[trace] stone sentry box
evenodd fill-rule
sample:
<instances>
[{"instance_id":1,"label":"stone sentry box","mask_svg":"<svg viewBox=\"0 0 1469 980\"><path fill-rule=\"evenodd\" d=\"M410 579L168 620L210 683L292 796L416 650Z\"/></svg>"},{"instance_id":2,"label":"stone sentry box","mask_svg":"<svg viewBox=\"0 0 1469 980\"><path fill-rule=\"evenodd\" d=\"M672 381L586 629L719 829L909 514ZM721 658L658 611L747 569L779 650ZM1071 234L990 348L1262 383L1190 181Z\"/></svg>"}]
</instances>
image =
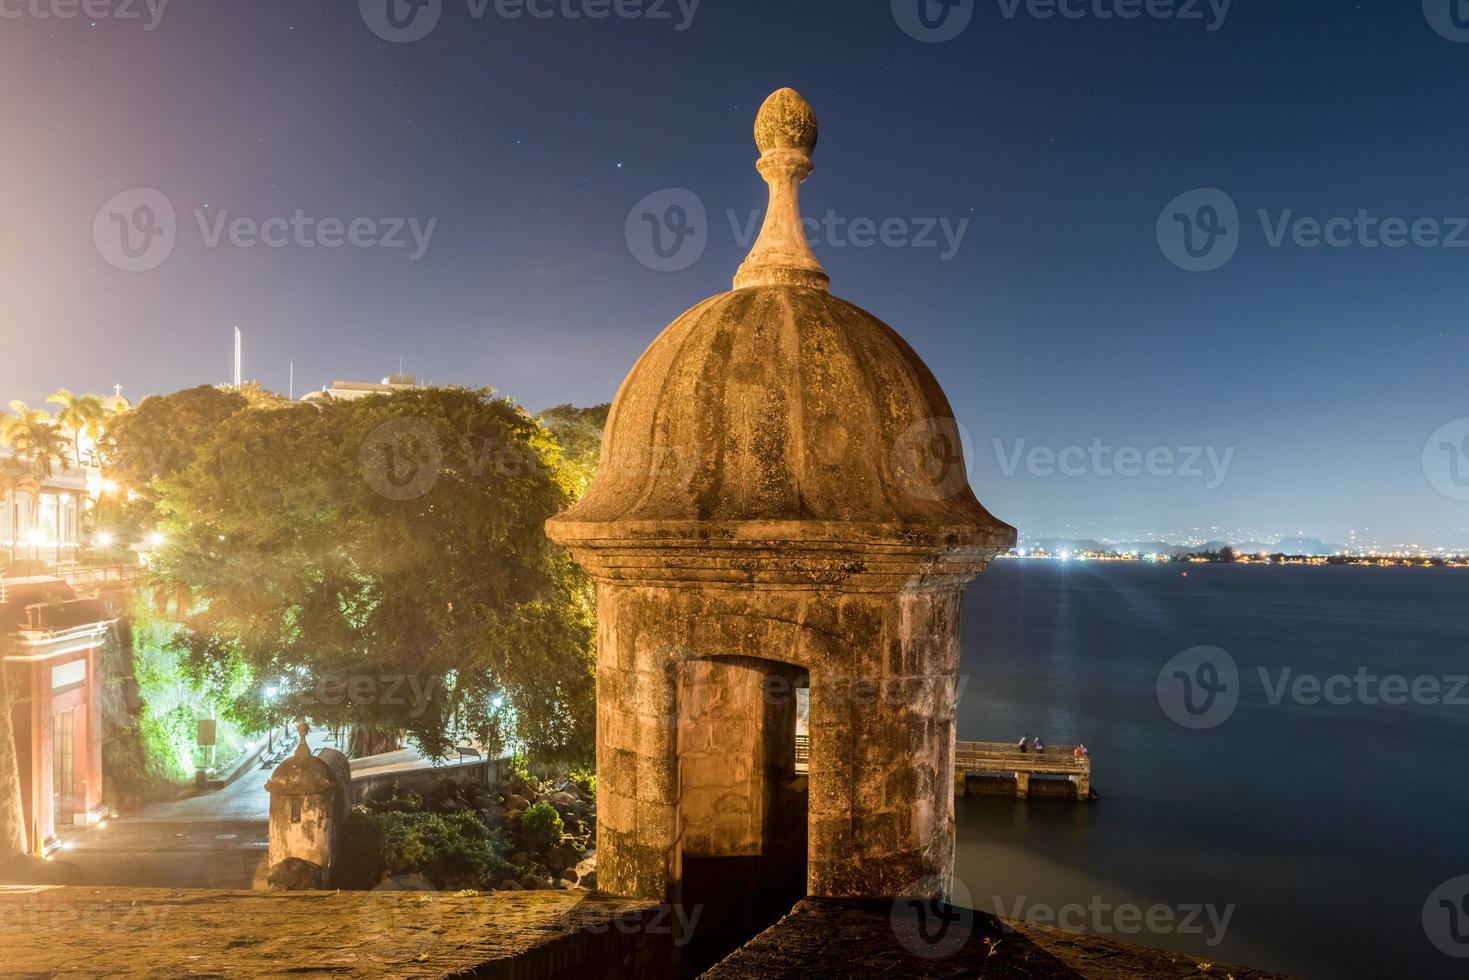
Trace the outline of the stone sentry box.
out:
<instances>
[{"instance_id":1,"label":"stone sentry box","mask_svg":"<svg viewBox=\"0 0 1469 980\"><path fill-rule=\"evenodd\" d=\"M609 417L598 474L585 498L546 527L596 579L598 614L597 712L599 886L615 895L677 901L690 859L773 856L794 840L805 843L805 890L814 897L938 896L945 889L953 858L953 769L960 599L964 588L1016 535L978 503L967 482L957 422L934 376L896 332L863 310L836 298L801 229L797 188L811 172L818 127L810 106L786 88L767 99L755 127L760 172L770 186L771 204L759 239L729 292L704 301L667 328L641 357L622 386ZM809 681L810 758L804 805L793 815L795 707L790 689Z\"/></svg>"},{"instance_id":2,"label":"stone sentry box","mask_svg":"<svg viewBox=\"0 0 1469 980\"><path fill-rule=\"evenodd\" d=\"M350 803L351 771L347 757L334 749L324 749L318 756L312 753L307 743L307 724L299 724L300 741L294 753L275 768L265 787L270 795L268 864L270 888L281 890L330 888L343 826Z\"/></svg>"}]
</instances>

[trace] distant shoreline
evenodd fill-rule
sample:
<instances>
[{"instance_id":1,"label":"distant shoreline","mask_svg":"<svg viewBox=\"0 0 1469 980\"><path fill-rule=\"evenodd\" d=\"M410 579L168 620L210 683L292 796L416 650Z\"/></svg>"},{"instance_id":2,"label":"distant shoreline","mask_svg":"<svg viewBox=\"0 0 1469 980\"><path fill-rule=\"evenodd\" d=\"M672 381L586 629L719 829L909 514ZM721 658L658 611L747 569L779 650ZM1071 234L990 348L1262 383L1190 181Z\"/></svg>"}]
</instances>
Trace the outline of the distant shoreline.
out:
<instances>
[{"instance_id":1,"label":"distant shoreline","mask_svg":"<svg viewBox=\"0 0 1469 980\"><path fill-rule=\"evenodd\" d=\"M1303 555L1236 555L1229 557L1214 555L1147 555L1089 552L1056 554L1040 552L1025 554L1010 553L998 557L1010 560L1072 562L1115 562L1149 564L1219 564L1323 567L1330 566L1375 567L1462 568L1469 569L1469 556L1428 557L1396 555L1311 556Z\"/></svg>"}]
</instances>

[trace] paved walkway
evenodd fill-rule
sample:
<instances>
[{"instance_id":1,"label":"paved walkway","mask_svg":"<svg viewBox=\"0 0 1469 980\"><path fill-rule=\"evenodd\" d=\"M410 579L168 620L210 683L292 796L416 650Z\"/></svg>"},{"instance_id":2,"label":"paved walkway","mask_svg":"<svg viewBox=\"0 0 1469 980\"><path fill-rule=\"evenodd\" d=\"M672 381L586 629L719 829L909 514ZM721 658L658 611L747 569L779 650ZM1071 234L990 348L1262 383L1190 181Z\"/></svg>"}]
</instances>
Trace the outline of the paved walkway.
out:
<instances>
[{"instance_id":1,"label":"paved walkway","mask_svg":"<svg viewBox=\"0 0 1469 980\"><path fill-rule=\"evenodd\" d=\"M56 855L56 861L77 867L83 885L173 888L248 889L257 886L267 869L269 796L264 787L272 771L256 765L222 790L201 792L175 801L152 804L98 827L80 828L66 835L64 850ZM377 774L414 771L434 765L410 748L354 761L354 774ZM307 742L314 751L335 745L327 731L312 731Z\"/></svg>"},{"instance_id":2,"label":"paved walkway","mask_svg":"<svg viewBox=\"0 0 1469 980\"><path fill-rule=\"evenodd\" d=\"M200 792L179 800L153 804L108 822L107 827L80 828L67 835L63 850L55 856L58 862L72 865L81 872L81 884L175 888L250 889L263 872L268 846L269 795L264 787L272 771L256 764L223 790ZM332 745L325 732L312 732L307 743L314 749Z\"/></svg>"}]
</instances>

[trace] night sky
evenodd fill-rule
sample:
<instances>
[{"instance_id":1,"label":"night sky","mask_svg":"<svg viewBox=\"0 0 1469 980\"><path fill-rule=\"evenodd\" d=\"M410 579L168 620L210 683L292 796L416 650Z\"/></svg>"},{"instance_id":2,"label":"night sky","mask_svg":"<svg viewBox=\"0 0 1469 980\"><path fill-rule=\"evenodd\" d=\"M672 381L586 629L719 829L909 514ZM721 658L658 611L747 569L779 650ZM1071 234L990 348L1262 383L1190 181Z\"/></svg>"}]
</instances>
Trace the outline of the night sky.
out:
<instances>
[{"instance_id":1,"label":"night sky","mask_svg":"<svg viewBox=\"0 0 1469 980\"><path fill-rule=\"evenodd\" d=\"M232 326L245 330L245 375L283 392L294 360L297 395L335 379L378 380L399 364L429 382L492 386L532 408L609 400L637 355L677 314L728 285L745 251L733 229L764 203L750 130L759 102L785 84L810 99L824 129L803 209L921 233L928 224L964 231L955 254L937 226L936 247L818 240L834 292L891 322L931 365L972 437L972 478L981 501L1028 534L1179 537L1194 527L1253 537L1302 532L1329 540L1469 546L1469 460L1444 448L1469 430L1441 425L1469 415L1469 233L1451 219L1469 214L1463 162L1469 137L1469 45L1444 0L1235 0L1220 23L1217 0L1196 5L1197 18L1098 18L1119 0L1071 0L1084 18L1039 18L1008 0L962 3L936 31L969 26L943 44L915 40L917 2L712 0L659 3L663 17L570 18L599 0L539 0L552 18L473 16L470 0L445 0L436 28L415 43L380 39L387 2L264 0L169 3L156 24L140 0L95 20L35 16L68 11L64 0L0 0L0 215L0 395L39 403L56 387L140 395L229 380ZM436 223L421 258L407 229L404 248L207 245L220 212L259 221L300 211L311 220L369 218L380 237L398 217ZM1465 247L1367 247L1354 230L1346 247L1271 246L1258 210L1300 217L1430 218ZM1185 271L1160 246L1158 227L1182 227L1164 208L1194 188L1220 188L1238 206L1237 254L1214 272ZM707 210L707 249L682 271L655 272L628 243L639 201L672 187L691 190ZM1197 475L1065 476L1024 462L1029 449L1093 445L1114 449L1209 447L1230 463L1217 487L1206 455ZM135 188L154 188L177 210L175 249L156 269L126 273L104 203ZM114 213L138 218L136 195Z\"/></svg>"}]
</instances>

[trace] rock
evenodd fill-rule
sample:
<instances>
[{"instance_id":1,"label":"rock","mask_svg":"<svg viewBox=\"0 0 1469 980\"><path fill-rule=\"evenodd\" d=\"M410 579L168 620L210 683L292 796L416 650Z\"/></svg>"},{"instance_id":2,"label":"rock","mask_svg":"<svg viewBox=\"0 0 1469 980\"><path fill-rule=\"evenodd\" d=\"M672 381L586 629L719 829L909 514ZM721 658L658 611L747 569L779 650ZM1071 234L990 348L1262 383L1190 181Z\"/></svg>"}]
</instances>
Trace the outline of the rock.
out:
<instances>
[{"instance_id":1,"label":"rock","mask_svg":"<svg viewBox=\"0 0 1469 980\"><path fill-rule=\"evenodd\" d=\"M576 871L570 868L563 868L557 875L558 879L569 884L578 884L578 878Z\"/></svg>"},{"instance_id":2,"label":"rock","mask_svg":"<svg viewBox=\"0 0 1469 980\"><path fill-rule=\"evenodd\" d=\"M548 800L554 805L558 806L558 810L561 806L572 807L578 802L577 798L568 792L563 791L552 794Z\"/></svg>"},{"instance_id":3,"label":"rock","mask_svg":"<svg viewBox=\"0 0 1469 980\"><path fill-rule=\"evenodd\" d=\"M507 810L516 811L514 810L522 811L526 809L530 806L530 801L518 794L512 794L507 800L505 805Z\"/></svg>"},{"instance_id":4,"label":"rock","mask_svg":"<svg viewBox=\"0 0 1469 980\"><path fill-rule=\"evenodd\" d=\"M528 864L531 860L531 856L527 852L519 851L512 854L508 859L509 863L518 867Z\"/></svg>"},{"instance_id":5,"label":"rock","mask_svg":"<svg viewBox=\"0 0 1469 980\"><path fill-rule=\"evenodd\" d=\"M377 891L395 891L432 892L437 890L431 881L423 876L415 873L411 873L387 878L372 890Z\"/></svg>"},{"instance_id":6,"label":"rock","mask_svg":"<svg viewBox=\"0 0 1469 980\"><path fill-rule=\"evenodd\" d=\"M311 891L322 890L324 886L324 871L320 865L297 858L288 858L271 867L267 880L271 891Z\"/></svg>"},{"instance_id":7,"label":"rock","mask_svg":"<svg viewBox=\"0 0 1469 980\"><path fill-rule=\"evenodd\" d=\"M580 886L590 890L596 890L597 886L597 878L596 871L594 870L586 874L580 876L578 883Z\"/></svg>"},{"instance_id":8,"label":"rock","mask_svg":"<svg viewBox=\"0 0 1469 980\"><path fill-rule=\"evenodd\" d=\"M499 890L510 891L522 891L527 890L519 882L513 879L510 879L497 886Z\"/></svg>"},{"instance_id":9,"label":"rock","mask_svg":"<svg viewBox=\"0 0 1469 980\"><path fill-rule=\"evenodd\" d=\"M570 868L577 864L580 859L580 855L574 848L564 845L559 845L546 849L545 865L552 870L558 872L564 869Z\"/></svg>"}]
</instances>

